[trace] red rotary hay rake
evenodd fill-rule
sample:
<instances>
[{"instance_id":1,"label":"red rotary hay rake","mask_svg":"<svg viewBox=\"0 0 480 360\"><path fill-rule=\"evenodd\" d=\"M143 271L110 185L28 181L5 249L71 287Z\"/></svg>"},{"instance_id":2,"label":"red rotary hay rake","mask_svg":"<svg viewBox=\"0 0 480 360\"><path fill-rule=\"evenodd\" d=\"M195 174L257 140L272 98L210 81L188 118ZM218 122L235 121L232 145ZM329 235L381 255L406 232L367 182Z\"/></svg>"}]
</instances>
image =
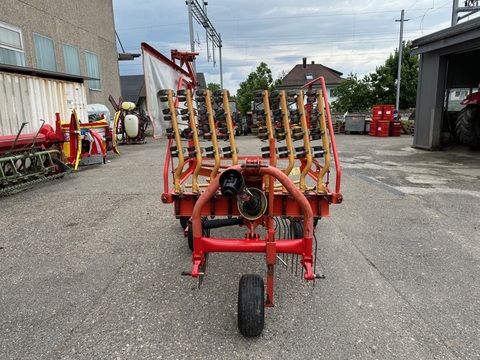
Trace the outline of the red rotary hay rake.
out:
<instances>
[{"instance_id":1,"label":"red rotary hay rake","mask_svg":"<svg viewBox=\"0 0 480 360\"><path fill-rule=\"evenodd\" d=\"M186 85L180 78L176 92L170 89L163 89L157 92L158 99L164 106L162 112L164 120L172 124L166 131L169 140L164 170L164 192L161 197L162 203L173 204L174 213L184 228L192 254L193 270L181 274L199 279L199 285L207 273L207 254L225 252L264 253L266 262L266 287L262 276L255 274L244 275L240 278L238 300L238 329L246 337L261 335L264 325L264 308L274 306L274 270L277 263L287 264L285 257L290 255L292 264L298 260L304 280L311 281L323 276L315 273L316 240L314 230L318 220L329 215L329 204L343 202L340 190L341 173L323 78L319 78L305 85L305 89L291 92L262 90L255 93L255 115L261 126L257 135L264 145L259 147L262 153L255 155L241 155L234 134L234 127L230 113L228 91L193 90L193 82ZM239 238L211 237L210 230L234 225L243 230ZM282 233L279 225L287 225L289 230ZM330 185L331 176L335 185Z\"/></svg>"},{"instance_id":2,"label":"red rotary hay rake","mask_svg":"<svg viewBox=\"0 0 480 360\"><path fill-rule=\"evenodd\" d=\"M173 173L172 186L167 186L161 200L165 203L173 203L176 215L186 228L188 243L192 251L193 271L183 274L202 279L207 270L207 255L213 252L238 252L265 253L267 267L266 294L264 298L264 281L259 275L245 275L239 280L238 325L241 333L246 336L257 336L262 332L264 321L264 306L273 307L274 269L280 254L299 254L305 280L313 280L319 276L314 273L314 223L322 217L329 215L329 203L341 203L342 198L339 192L340 170L333 140L333 130L326 127L326 118L330 118L324 106L323 95L325 88L322 82L323 91L307 91L306 95L310 112L303 111L303 91L287 94L283 91L270 93L263 91L258 93L262 100L263 108L256 116L265 116L265 128L260 129L260 136L268 140L268 145L261 148L263 152L260 156L238 156L228 108L218 106L214 111L211 104L227 104L228 95L225 90L212 101L208 90L196 91L196 109L194 109L190 90L179 90L176 97L187 104L185 108L175 107L171 89L160 94L170 104L168 113L173 125L167 131L171 141L166 162L166 173ZM246 229L242 237L237 239L209 237L209 230L214 228L239 225ZM292 239L277 239L276 217L290 220ZM336 165L336 187L333 191L329 186L329 176L332 154ZM190 121L190 127L180 130L176 115L177 111ZM200 139L197 122L207 121L203 128L208 127ZM224 137L229 141L229 145L221 149L218 137ZM295 168L299 171L297 182L290 176ZM266 229L266 236L262 239L257 230L262 227ZM286 102L288 98L296 104L295 108L290 110ZM279 105L272 111L267 110L270 104ZM294 141L299 141L302 145L294 147ZM269 114L277 114L277 122ZM322 145L313 145L313 141L319 141ZM286 142L277 146L278 139ZM313 186L308 186L309 179L313 181Z\"/></svg>"}]
</instances>

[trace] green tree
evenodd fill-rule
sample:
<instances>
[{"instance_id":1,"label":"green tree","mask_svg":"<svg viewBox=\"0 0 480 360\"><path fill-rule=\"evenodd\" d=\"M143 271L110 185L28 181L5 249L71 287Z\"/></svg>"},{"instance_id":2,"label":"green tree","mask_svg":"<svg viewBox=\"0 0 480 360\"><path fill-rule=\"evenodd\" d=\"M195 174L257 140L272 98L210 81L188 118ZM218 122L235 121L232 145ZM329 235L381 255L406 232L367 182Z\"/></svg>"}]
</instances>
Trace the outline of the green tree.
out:
<instances>
[{"instance_id":1,"label":"green tree","mask_svg":"<svg viewBox=\"0 0 480 360\"><path fill-rule=\"evenodd\" d=\"M212 93L218 90L221 90L221 88L220 84L214 83L208 83L207 88Z\"/></svg>"},{"instance_id":2,"label":"green tree","mask_svg":"<svg viewBox=\"0 0 480 360\"><path fill-rule=\"evenodd\" d=\"M375 104L395 104L396 98L398 63L399 52L397 48L394 54L390 55L382 66L378 67L375 72L371 74L372 93ZM403 42L402 51L402 66L400 88L399 108L404 109L411 108L416 106L416 97L418 73L418 69L419 65L418 56L411 53L411 41Z\"/></svg>"},{"instance_id":3,"label":"green tree","mask_svg":"<svg viewBox=\"0 0 480 360\"><path fill-rule=\"evenodd\" d=\"M394 54L390 55L382 66L377 67L375 72L371 73L359 80L355 74L350 73L333 91L333 95L338 97L332 103L332 109L336 112L357 112L370 110L373 105L378 104L396 104L396 86L398 67L398 49L396 49ZM417 56L412 54L410 48L412 42L404 42L402 50L402 65L400 89L399 109L405 109L415 107L416 103L416 95L419 63Z\"/></svg>"},{"instance_id":4,"label":"green tree","mask_svg":"<svg viewBox=\"0 0 480 360\"><path fill-rule=\"evenodd\" d=\"M267 64L263 62L261 62L254 72L252 72L248 75L247 79L239 84L239 88L237 91L237 100L240 111L244 114L251 109L251 102L254 97L254 92L258 90L273 90L275 86L274 83L272 73Z\"/></svg>"},{"instance_id":5,"label":"green tree","mask_svg":"<svg viewBox=\"0 0 480 360\"><path fill-rule=\"evenodd\" d=\"M285 70L285 69L281 71L280 72L277 77L277 78L274 83L275 88L276 87L282 83L285 77L289 72L289 70Z\"/></svg>"},{"instance_id":6,"label":"green tree","mask_svg":"<svg viewBox=\"0 0 480 360\"><path fill-rule=\"evenodd\" d=\"M332 110L337 113L366 111L372 107L372 92L370 82L370 78L367 74L363 79L358 79L356 74L350 73L345 80L344 78L337 87L333 89L332 94L338 98L332 102Z\"/></svg>"}]
</instances>

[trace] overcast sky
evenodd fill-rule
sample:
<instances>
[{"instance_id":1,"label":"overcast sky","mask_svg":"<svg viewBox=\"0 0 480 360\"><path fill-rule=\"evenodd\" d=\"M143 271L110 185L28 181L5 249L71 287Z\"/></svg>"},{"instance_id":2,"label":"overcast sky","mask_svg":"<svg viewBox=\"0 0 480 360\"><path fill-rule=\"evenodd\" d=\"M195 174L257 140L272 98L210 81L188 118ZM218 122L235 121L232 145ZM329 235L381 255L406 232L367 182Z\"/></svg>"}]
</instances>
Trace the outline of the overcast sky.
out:
<instances>
[{"instance_id":1,"label":"overcast sky","mask_svg":"<svg viewBox=\"0 0 480 360\"><path fill-rule=\"evenodd\" d=\"M405 9L404 40L413 40L450 26L451 22L453 0L423 0L383 1L377 0L361 1L305 0L301 1L289 0L262 1L254 0L208 0L207 13L211 22L222 38L223 86L234 95L240 83L263 61L270 67L276 80L282 72L288 72L306 56L308 62L314 61L341 72L345 78L350 73L355 73L360 77L376 70L399 45L400 21L401 10ZM171 49L190 52L190 37L188 19L188 7L184 0L113 0L117 33L126 52L140 52L140 42L146 42L169 58ZM212 60L208 61L205 29L194 21L195 51L199 52L196 63L197 71L205 73L207 83L220 83L220 73L218 48L215 55L216 63L215 68ZM120 61L120 75L143 74L141 58L134 61ZM197 0L200 5L203 0Z\"/></svg>"}]
</instances>

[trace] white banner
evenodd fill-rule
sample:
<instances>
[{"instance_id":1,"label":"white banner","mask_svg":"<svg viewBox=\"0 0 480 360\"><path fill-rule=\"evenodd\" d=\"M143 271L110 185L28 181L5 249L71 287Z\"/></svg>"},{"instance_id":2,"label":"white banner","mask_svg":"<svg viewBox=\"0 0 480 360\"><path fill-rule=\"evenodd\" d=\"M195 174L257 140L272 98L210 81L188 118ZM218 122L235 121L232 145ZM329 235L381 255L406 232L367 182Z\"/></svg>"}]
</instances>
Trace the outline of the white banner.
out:
<instances>
[{"instance_id":1,"label":"white banner","mask_svg":"<svg viewBox=\"0 0 480 360\"><path fill-rule=\"evenodd\" d=\"M142 52L144 76L146 90L147 110L150 117L153 129L153 137L157 139L163 136L167 128L171 126L171 122L163 119L165 115L162 112L162 110L168 108L168 102L160 102L159 90L170 89L176 92L180 82L182 88L186 88L185 81L189 83L192 81L189 77L176 69L177 65L172 61L165 57L149 46L142 44Z\"/></svg>"}]
</instances>

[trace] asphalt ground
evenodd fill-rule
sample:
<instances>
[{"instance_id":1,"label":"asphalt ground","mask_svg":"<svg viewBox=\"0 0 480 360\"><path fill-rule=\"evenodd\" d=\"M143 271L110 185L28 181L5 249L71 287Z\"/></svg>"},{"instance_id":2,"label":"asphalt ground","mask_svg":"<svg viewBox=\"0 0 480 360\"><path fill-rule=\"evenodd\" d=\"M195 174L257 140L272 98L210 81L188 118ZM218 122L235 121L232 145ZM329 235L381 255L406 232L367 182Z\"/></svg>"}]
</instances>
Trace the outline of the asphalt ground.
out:
<instances>
[{"instance_id":1,"label":"asphalt ground","mask_svg":"<svg viewBox=\"0 0 480 360\"><path fill-rule=\"evenodd\" d=\"M313 285L277 265L275 288L275 307L266 309L265 329L259 338L244 338L238 332L236 322L238 281L243 273L266 274L263 255L239 254L210 254L208 275L199 291L196 280L180 275L182 271L191 270L190 252L171 205L163 205L160 200L166 139L151 141L144 145L121 146L122 158L109 154L108 164L83 167L75 174L40 185L16 195L0 199L0 359L9 359L391 359L480 359L480 154L461 147L442 152L430 152L412 149L412 136L382 138L340 134L337 139L342 167L343 204L331 206L331 217L320 220L316 232L319 242L319 270L327 276ZM261 145L254 136L237 137L238 148L256 152ZM211 231L219 236L236 229Z\"/></svg>"}]
</instances>

